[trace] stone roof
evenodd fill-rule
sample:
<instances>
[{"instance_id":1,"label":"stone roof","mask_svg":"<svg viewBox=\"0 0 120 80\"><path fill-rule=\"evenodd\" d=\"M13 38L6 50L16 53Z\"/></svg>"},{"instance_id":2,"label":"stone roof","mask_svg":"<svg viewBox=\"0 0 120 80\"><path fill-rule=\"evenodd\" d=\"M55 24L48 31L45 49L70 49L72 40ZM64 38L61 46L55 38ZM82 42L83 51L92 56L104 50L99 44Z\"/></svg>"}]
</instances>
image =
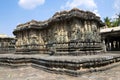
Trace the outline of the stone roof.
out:
<instances>
[{"instance_id":1,"label":"stone roof","mask_svg":"<svg viewBox=\"0 0 120 80\"><path fill-rule=\"evenodd\" d=\"M9 37L8 35L4 34L0 34L0 38L3 38L1 39L5 38L9 38L14 39L14 37Z\"/></svg>"},{"instance_id":2,"label":"stone roof","mask_svg":"<svg viewBox=\"0 0 120 80\"><path fill-rule=\"evenodd\" d=\"M0 34L0 38L3 38L8 37L6 34Z\"/></svg>"},{"instance_id":3,"label":"stone roof","mask_svg":"<svg viewBox=\"0 0 120 80\"><path fill-rule=\"evenodd\" d=\"M101 29L100 32L101 34L106 33L114 32L119 31L120 31L120 26L116 26L118 27L107 28Z\"/></svg>"},{"instance_id":4,"label":"stone roof","mask_svg":"<svg viewBox=\"0 0 120 80\"><path fill-rule=\"evenodd\" d=\"M42 29L48 27L49 24L56 22L65 20L75 17L80 18L82 20L90 20L97 21L100 26L102 27L104 25L102 21L101 22L100 17L97 16L93 13L89 11L86 11L80 10L76 8L73 9L69 11L63 11L57 12L52 16L53 17L45 21L40 21L32 20L26 23L18 25L16 29L15 29L13 33L14 33L21 30L33 28L36 29L34 28L38 29Z\"/></svg>"}]
</instances>

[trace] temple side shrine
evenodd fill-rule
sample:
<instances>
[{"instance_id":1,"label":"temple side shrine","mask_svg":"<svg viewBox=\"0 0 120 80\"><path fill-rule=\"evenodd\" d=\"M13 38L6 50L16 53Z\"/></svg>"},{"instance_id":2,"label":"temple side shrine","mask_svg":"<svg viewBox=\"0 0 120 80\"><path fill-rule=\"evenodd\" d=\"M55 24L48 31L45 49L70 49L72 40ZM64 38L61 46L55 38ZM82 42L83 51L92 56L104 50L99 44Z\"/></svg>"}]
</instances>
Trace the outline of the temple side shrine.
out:
<instances>
[{"instance_id":1,"label":"temple side shrine","mask_svg":"<svg viewBox=\"0 0 120 80\"><path fill-rule=\"evenodd\" d=\"M27 22L23 24L18 25L14 31L13 32L17 39L16 46L16 53L39 53L55 55L86 55L97 54L103 51L102 46L100 34L100 27L104 26L104 25L98 16L97 17L94 13L87 11L83 11L76 8L73 9L69 11L63 11L55 13L51 18L45 21L37 21L33 20L29 22Z\"/></svg>"},{"instance_id":2,"label":"temple side shrine","mask_svg":"<svg viewBox=\"0 0 120 80\"><path fill-rule=\"evenodd\" d=\"M15 52L15 38L14 37L10 37L4 34L0 34L0 54L11 53Z\"/></svg>"}]
</instances>

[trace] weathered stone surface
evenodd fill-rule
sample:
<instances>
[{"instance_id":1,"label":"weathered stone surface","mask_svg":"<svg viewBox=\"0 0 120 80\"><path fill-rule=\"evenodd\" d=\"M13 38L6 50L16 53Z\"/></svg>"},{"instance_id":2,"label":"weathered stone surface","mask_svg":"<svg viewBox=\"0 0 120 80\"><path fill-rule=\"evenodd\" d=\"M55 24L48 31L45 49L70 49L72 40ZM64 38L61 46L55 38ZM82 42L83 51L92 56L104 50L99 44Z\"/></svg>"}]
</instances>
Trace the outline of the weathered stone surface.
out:
<instances>
[{"instance_id":1,"label":"weathered stone surface","mask_svg":"<svg viewBox=\"0 0 120 80\"><path fill-rule=\"evenodd\" d=\"M18 25L16 29L13 32L17 39L16 45L16 49L17 53L30 53L34 52L39 53L50 53L50 51L52 55L78 55L82 54L88 55L90 52L90 55L94 54L98 54L102 49L101 42L101 38L99 34L99 30L103 25L99 17L97 17L94 13L87 11L83 11L75 8L69 11L63 11L55 13L55 15L53 15L53 17L47 20L42 22L33 20L29 22L22 24ZM78 51L77 53L75 52ZM71 45L72 44L74 45Z\"/></svg>"},{"instance_id":2,"label":"weathered stone surface","mask_svg":"<svg viewBox=\"0 0 120 80\"><path fill-rule=\"evenodd\" d=\"M101 71L97 72L89 73L84 74L77 77L70 76L62 74L56 74L51 72L47 72L42 70L38 68L34 68L29 66L23 67L14 68L6 67L0 67L0 73L3 73L1 74L0 75L0 80L119 80L120 78L120 62L119 65L115 67L105 71Z\"/></svg>"},{"instance_id":3,"label":"weathered stone surface","mask_svg":"<svg viewBox=\"0 0 120 80\"><path fill-rule=\"evenodd\" d=\"M0 34L0 54L10 53L14 53L15 51L15 45L16 39L13 37L8 37L10 36Z\"/></svg>"},{"instance_id":4,"label":"weathered stone surface","mask_svg":"<svg viewBox=\"0 0 120 80\"><path fill-rule=\"evenodd\" d=\"M106 54L106 55L104 54L100 55L84 56L80 57L82 56L72 56L74 57L68 56L55 56L41 55L43 56L36 54L38 55L23 55L7 54L1 54L0 57L0 65L3 66L7 66L16 67L25 66L27 65L37 67L46 71L51 72L62 74L68 74L66 75L76 76L89 72L103 71L109 69L118 65L118 63L115 63L120 61L120 55L116 54ZM108 64L113 64L114 62L114 65L110 65Z\"/></svg>"},{"instance_id":5,"label":"weathered stone surface","mask_svg":"<svg viewBox=\"0 0 120 80\"><path fill-rule=\"evenodd\" d=\"M104 70L111 68L113 66L109 66L109 64L117 62L119 62L120 56L120 55L105 54L101 54L103 53L103 44L102 44L99 30L103 25L99 17L97 17L94 13L77 9L73 9L69 11L58 12L51 18L47 20L42 22L33 20L24 24L22 24L18 25L16 29L13 32L17 39L16 46L16 54L10 55L2 55L0 58L0 64L14 67L28 65L34 66L46 71L55 73L73 75L71 76L76 76L89 72L93 72L97 71ZM40 53L42 54L37 54Z\"/></svg>"}]
</instances>

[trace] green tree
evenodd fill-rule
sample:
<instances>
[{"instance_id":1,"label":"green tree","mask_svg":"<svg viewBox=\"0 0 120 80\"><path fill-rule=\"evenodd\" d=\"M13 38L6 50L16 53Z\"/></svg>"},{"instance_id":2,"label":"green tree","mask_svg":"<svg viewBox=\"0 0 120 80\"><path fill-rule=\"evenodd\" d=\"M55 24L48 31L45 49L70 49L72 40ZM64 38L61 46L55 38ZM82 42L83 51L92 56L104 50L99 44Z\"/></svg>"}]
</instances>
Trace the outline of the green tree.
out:
<instances>
[{"instance_id":1,"label":"green tree","mask_svg":"<svg viewBox=\"0 0 120 80\"><path fill-rule=\"evenodd\" d=\"M108 17L107 17L103 19L105 20L104 21L107 27L112 27L112 23L110 18Z\"/></svg>"},{"instance_id":2,"label":"green tree","mask_svg":"<svg viewBox=\"0 0 120 80\"><path fill-rule=\"evenodd\" d=\"M113 20L115 21L112 21L111 25L112 23L112 27L116 27L120 25L119 24L118 20Z\"/></svg>"},{"instance_id":3,"label":"green tree","mask_svg":"<svg viewBox=\"0 0 120 80\"><path fill-rule=\"evenodd\" d=\"M118 19L118 26L120 26L120 13L116 16L118 16L117 21Z\"/></svg>"},{"instance_id":4,"label":"green tree","mask_svg":"<svg viewBox=\"0 0 120 80\"><path fill-rule=\"evenodd\" d=\"M112 21L112 27L115 27L120 26L120 12L118 15L117 13L117 18L114 18L116 19Z\"/></svg>"}]
</instances>

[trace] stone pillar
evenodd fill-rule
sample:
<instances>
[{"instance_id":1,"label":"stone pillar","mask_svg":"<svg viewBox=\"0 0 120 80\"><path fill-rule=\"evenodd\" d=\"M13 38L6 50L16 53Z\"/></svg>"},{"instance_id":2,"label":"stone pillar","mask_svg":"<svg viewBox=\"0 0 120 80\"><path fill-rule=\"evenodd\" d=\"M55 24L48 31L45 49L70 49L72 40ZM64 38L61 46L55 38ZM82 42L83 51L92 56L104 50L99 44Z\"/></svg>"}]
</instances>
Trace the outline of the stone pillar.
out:
<instances>
[{"instance_id":1,"label":"stone pillar","mask_svg":"<svg viewBox=\"0 0 120 80\"><path fill-rule=\"evenodd\" d=\"M117 50L118 46L118 41L116 39L115 47Z\"/></svg>"},{"instance_id":2,"label":"stone pillar","mask_svg":"<svg viewBox=\"0 0 120 80\"><path fill-rule=\"evenodd\" d=\"M117 44L119 50L119 41L117 41Z\"/></svg>"},{"instance_id":3,"label":"stone pillar","mask_svg":"<svg viewBox=\"0 0 120 80\"><path fill-rule=\"evenodd\" d=\"M110 51L110 43L108 39L107 42L107 50Z\"/></svg>"},{"instance_id":4,"label":"stone pillar","mask_svg":"<svg viewBox=\"0 0 120 80\"><path fill-rule=\"evenodd\" d=\"M0 49L2 45L0 41Z\"/></svg>"},{"instance_id":5,"label":"stone pillar","mask_svg":"<svg viewBox=\"0 0 120 80\"><path fill-rule=\"evenodd\" d=\"M118 49L120 49L120 41L118 39Z\"/></svg>"},{"instance_id":6,"label":"stone pillar","mask_svg":"<svg viewBox=\"0 0 120 80\"><path fill-rule=\"evenodd\" d=\"M113 41L109 42L111 43L111 51L114 47Z\"/></svg>"},{"instance_id":7,"label":"stone pillar","mask_svg":"<svg viewBox=\"0 0 120 80\"><path fill-rule=\"evenodd\" d=\"M103 40L103 51L106 52L107 50L106 49L105 40Z\"/></svg>"}]
</instances>

